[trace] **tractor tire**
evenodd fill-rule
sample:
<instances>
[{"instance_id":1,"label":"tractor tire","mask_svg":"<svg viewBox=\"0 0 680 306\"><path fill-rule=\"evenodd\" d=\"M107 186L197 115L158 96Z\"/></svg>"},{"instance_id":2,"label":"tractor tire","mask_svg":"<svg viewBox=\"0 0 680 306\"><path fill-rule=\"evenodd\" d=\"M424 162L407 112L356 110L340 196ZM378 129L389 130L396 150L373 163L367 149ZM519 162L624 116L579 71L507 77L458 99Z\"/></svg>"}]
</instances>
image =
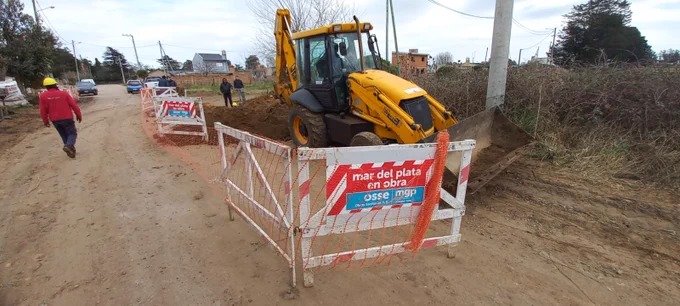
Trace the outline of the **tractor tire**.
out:
<instances>
[{"instance_id":1,"label":"tractor tire","mask_svg":"<svg viewBox=\"0 0 680 306\"><path fill-rule=\"evenodd\" d=\"M319 148L328 146L328 140L326 126L323 115L323 113L314 113L299 104L296 104L291 108L288 119L289 131L292 139L296 146L301 147L306 147Z\"/></svg>"},{"instance_id":2,"label":"tractor tire","mask_svg":"<svg viewBox=\"0 0 680 306\"><path fill-rule=\"evenodd\" d=\"M384 143L380 137L375 134L371 132L361 132L353 136L353 137L350 143L350 146L375 146L384 145Z\"/></svg>"}]
</instances>

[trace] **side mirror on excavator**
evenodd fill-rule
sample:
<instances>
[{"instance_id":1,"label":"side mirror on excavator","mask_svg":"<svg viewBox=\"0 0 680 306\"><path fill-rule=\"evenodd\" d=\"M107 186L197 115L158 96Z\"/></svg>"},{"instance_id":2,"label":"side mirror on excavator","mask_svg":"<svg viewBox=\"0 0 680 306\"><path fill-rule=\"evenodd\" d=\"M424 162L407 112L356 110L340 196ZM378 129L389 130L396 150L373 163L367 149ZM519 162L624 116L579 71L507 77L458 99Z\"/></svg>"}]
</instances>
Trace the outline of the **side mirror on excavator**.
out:
<instances>
[{"instance_id":1,"label":"side mirror on excavator","mask_svg":"<svg viewBox=\"0 0 680 306\"><path fill-rule=\"evenodd\" d=\"M346 56L348 52L347 50L347 46L345 42L340 42L339 45L339 51L341 56Z\"/></svg>"}]
</instances>

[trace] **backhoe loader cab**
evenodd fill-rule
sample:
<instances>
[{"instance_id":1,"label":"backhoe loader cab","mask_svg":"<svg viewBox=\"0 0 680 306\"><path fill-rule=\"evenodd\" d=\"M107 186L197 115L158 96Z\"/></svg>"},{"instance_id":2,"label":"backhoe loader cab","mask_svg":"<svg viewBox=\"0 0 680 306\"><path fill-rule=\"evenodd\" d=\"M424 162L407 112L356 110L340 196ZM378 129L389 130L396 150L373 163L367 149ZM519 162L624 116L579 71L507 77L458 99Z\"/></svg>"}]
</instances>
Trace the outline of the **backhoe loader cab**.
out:
<instances>
[{"instance_id":1,"label":"backhoe loader cab","mask_svg":"<svg viewBox=\"0 0 680 306\"><path fill-rule=\"evenodd\" d=\"M295 33L289 33L290 16L287 10L278 10L275 35L277 40L277 72L276 92L280 99L290 105L289 128L292 141L299 146L324 147L330 145L379 145L387 143L415 143L430 140L435 132L456 124L453 116L416 84L379 69L380 57L375 36L370 35L371 23L360 23L356 17L354 23L333 24Z\"/></svg>"}]
</instances>

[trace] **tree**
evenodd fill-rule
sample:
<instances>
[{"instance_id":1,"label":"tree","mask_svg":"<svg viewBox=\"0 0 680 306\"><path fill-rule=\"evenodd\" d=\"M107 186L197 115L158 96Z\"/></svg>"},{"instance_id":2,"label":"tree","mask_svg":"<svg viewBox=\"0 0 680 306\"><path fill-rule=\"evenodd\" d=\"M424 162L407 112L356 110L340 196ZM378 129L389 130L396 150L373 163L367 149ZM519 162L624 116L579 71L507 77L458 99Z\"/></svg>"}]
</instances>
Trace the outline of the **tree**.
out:
<instances>
[{"instance_id":1,"label":"tree","mask_svg":"<svg viewBox=\"0 0 680 306\"><path fill-rule=\"evenodd\" d=\"M19 0L9 0L0 2L0 66L0 70L16 78L21 87L28 86L38 86L43 77L49 74L54 55L57 38L49 31L37 26L31 16L23 13L24 6Z\"/></svg>"},{"instance_id":2,"label":"tree","mask_svg":"<svg viewBox=\"0 0 680 306\"><path fill-rule=\"evenodd\" d=\"M235 67L236 71L243 71L244 69L245 68L241 65L240 64L236 64Z\"/></svg>"},{"instance_id":3,"label":"tree","mask_svg":"<svg viewBox=\"0 0 680 306\"><path fill-rule=\"evenodd\" d=\"M122 81L120 66L123 68L123 72L128 76L132 70L132 66L129 64L124 55L117 50L111 47L106 47L103 58L101 70L99 68L95 76L99 81L110 82L117 82ZM96 67L96 61L95 64Z\"/></svg>"},{"instance_id":4,"label":"tree","mask_svg":"<svg viewBox=\"0 0 680 306\"><path fill-rule=\"evenodd\" d=\"M660 61L666 63L679 63L680 61L680 50L674 49L669 49L667 50L662 50L659 54Z\"/></svg>"},{"instance_id":5,"label":"tree","mask_svg":"<svg viewBox=\"0 0 680 306\"><path fill-rule=\"evenodd\" d=\"M349 7L343 0L309 0L305 1L293 0L252 0L247 4L260 25L254 42L256 49L265 62L269 66L273 66L275 62L275 51L276 43L274 38L273 29L276 17L276 10L279 8L286 8L290 11L291 17L290 31L296 32L321 26L337 22L342 22L351 21L353 8Z\"/></svg>"},{"instance_id":6,"label":"tree","mask_svg":"<svg viewBox=\"0 0 680 306\"><path fill-rule=\"evenodd\" d=\"M441 65L452 64L453 62L453 57L451 53L449 52L443 52L438 54L437 54L435 58L435 62L437 65Z\"/></svg>"},{"instance_id":7,"label":"tree","mask_svg":"<svg viewBox=\"0 0 680 306\"><path fill-rule=\"evenodd\" d=\"M553 49L555 57L554 62L559 65L566 66L574 64L593 64L613 62L642 62L652 60L654 55L645 38L636 27L629 26L631 21L632 13L630 9L630 3L626 0L590 0L586 3L574 6L569 14L565 15L567 22L559 35L559 39Z\"/></svg>"},{"instance_id":8,"label":"tree","mask_svg":"<svg viewBox=\"0 0 680 306\"><path fill-rule=\"evenodd\" d=\"M245 60L245 66L247 70L254 70L260 66L260 62L258 57L255 55L249 55Z\"/></svg>"},{"instance_id":9,"label":"tree","mask_svg":"<svg viewBox=\"0 0 680 306\"><path fill-rule=\"evenodd\" d=\"M216 65L215 67L215 63L211 62L199 62L201 63L197 63L194 67L196 69L194 70L199 72L204 75L207 75L215 71Z\"/></svg>"},{"instance_id":10,"label":"tree","mask_svg":"<svg viewBox=\"0 0 680 306\"><path fill-rule=\"evenodd\" d=\"M165 55L161 58L156 60L158 63L164 66L167 70L171 71L175 71L180 69L181 65L179 62L167 55Z\"/></svg>"},{"instance_id":11,"label":"tree","mask_svg":"<svg viewBox=\"0 0 680 306\"><path fill-rule=\"evenodd\" d=\"M187 60L183 63L182 68L182 70L187 71L193 71L193 64L192 60Z\"/></svg>"},{"instance_id":12,"label":"tree","mask_svg":"<svg viewBox=\"0 0 680 306\"><path fill-rule=\"evenodd\" d=\"M148 76L150 71L143 69L136 71L136 75L141 79L146 79Z\"/></svg>"}]
</instances>

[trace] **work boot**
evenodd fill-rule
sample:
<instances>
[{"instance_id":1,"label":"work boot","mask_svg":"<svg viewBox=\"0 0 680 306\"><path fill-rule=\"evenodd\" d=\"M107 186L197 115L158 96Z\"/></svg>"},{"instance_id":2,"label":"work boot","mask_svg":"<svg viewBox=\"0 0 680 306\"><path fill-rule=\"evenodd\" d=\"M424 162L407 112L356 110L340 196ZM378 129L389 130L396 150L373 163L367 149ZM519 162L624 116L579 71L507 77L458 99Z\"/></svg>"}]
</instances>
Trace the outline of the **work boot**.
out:
<instances>
[{"instance_id":1,"label":"work boot","mask_svg":"<svg viewBox=\"0 0 680 306\"><path fill-rule=\"evenodd\" d=\"M63 149L70 158L75 158L75 151L72 147L66 146L64 146Z\"/></svg>"}]
</instances>

